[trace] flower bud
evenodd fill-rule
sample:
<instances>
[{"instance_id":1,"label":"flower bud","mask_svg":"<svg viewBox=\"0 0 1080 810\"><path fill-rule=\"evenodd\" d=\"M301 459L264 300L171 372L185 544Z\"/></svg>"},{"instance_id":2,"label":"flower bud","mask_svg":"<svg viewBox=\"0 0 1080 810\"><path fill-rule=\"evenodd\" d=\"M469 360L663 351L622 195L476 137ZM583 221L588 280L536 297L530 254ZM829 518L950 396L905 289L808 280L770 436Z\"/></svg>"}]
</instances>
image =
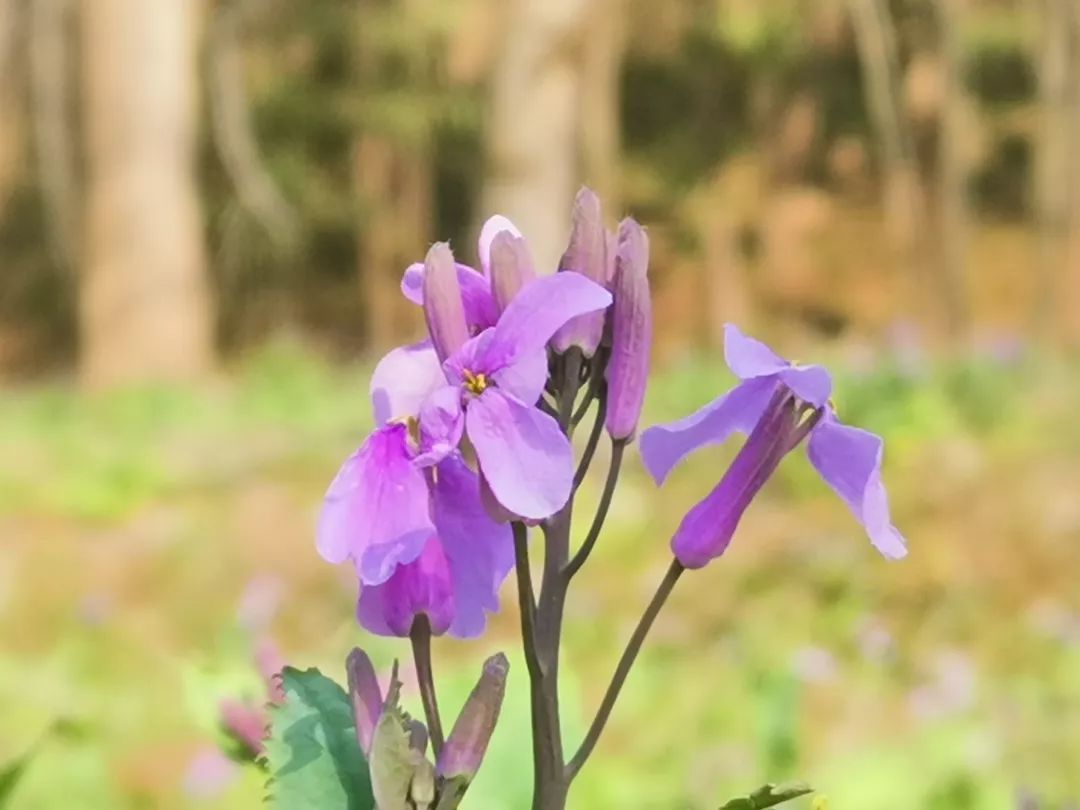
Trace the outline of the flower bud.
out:
<instances>
[{"instance_id":1,"label":"flower bud","mask_svg":"<svg viewBox=\"0 0 1080 810\"><path fill-rule=\"evenodd\" d=\"M641 226L630 217L620 223L618 250L613 288L611 356L607 368L608 393L606 427L613 440L624 440L632 438L636 430L644 399L649 369L652 338L652 307L647 273L649 254L648 238Z\"/></svg>"},{"instance_id":2,"label":"flower bud","mask_svg":"<svg viewBox=\"0 0 1080 810\"><path fill-rule=\"evenodd\" d=\"M574 205L571 237L567 248L560 261L559 272L577 272L605 287L607 278L607 233L603 224L600 200L590 188L582 187L577 194ZM559 330L552 339L552 347L559 353L564 353L573 346L578 346L586 357L592 357L600 343L604 329L604 311L597 311L575 317Z\"/></svg>"},{"instance_id":3,"label":"flower bud","mask_svg":"<svg viewBox=\"0 0 1080 810\"><path fill-rule=\"evenodd\" d=\"M371 748L372 738L382 710L383 698L371 660L361 648L353 648L346 660L346 670L349 696L355 721L357 738L362 751L367 755Z\"/></svg>"},{"instance_id":4,"label":"flower bud","mask_svg":"<svg viewBox=\"0 0 1080 810\"><path fill-rule=\"evenodd\" d=\"M447 780L461 780L466 784L474 777L480 766L498 719L505 692L509 664L504 654L498 653L485 662L481 676L461 711L445 744L437 763L437 770L440 776Z\"/></svg>"},{"instance_id":5,"label":"flower bud","mask_svg":"<svg viewBox=\"0 0 1080 810\"><path fill-rule=\"evenodd\" d=\"M423 308L430 336L440 362L444 361L467 341L469 336L460 285L453 255L447 243L435 243L429 250L425 260L423 284L424 303Z\"/></svg>"},{"instance_id":6,"label":"flower bud","mask_svg":"<svg viewBox=\"0 0 1080 810\"><path fill-rule=\"evenodd\" d=\"M491 242L490 253L490 267L492 292L500 314L521 289L535 278L535 269L525 239L508 231L500 231Z\"/></svg>"}]
</instances>

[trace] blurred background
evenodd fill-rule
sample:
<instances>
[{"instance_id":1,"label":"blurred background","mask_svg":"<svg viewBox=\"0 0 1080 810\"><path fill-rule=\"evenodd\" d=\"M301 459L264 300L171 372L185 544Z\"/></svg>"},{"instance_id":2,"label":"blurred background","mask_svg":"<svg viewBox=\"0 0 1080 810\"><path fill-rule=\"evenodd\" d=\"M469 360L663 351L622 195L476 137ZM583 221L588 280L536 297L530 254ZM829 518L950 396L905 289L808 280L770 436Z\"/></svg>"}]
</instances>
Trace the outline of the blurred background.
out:
<instances>
[{"instance_id":1,"label":"blurred background","mask_svg":"<svg viewBox=\"0 0 1080 810\"><path fill-rule=\"evenodd\" d=\"M1075 809L1080 794L1080 153L1080 6L1073 0L211 0L0 0L0 784L13 808L257 808L265 794L263 773L223 758L219 702L265 698L256 660L275 644L289 662L341 677L345 652L360 643L385 667L406 645L365 637L353 620L355 583L317 557L312 533L321 497L337 466L370 429L366 373L384 350L422 334L422 318L397 292L402 269L440 238L473 262L477 227L490 212L508 214L524 231L541 266L553 268L566 242L570 201L581 182L599 190L612 223L629 212L649 227L658 329L648 420L674 419L710 399L731 381L720 360L722 323L733 319L792 357L828 362L838 375L840 415L885 436L894 517L911 544L906 562L886 564L801 457L792 457L754 505L724 560L683 578L573 795L573 807L710 808L767 780L808 779L840 810ZM668 562L667 540L686 509L711 488L732 450L720 448L686 464L658 496L633 453L605 536L570 597L565 699L571 736L584 730L626 638ZM468 808L525 808L530 788L525 668L518 658L503 721ZM486 654L518 644L512 583L484 639L437 645L444 712L461 703ZM607 459L601 454L577 513L589 517Z\"/></svg>"}]
</instances>

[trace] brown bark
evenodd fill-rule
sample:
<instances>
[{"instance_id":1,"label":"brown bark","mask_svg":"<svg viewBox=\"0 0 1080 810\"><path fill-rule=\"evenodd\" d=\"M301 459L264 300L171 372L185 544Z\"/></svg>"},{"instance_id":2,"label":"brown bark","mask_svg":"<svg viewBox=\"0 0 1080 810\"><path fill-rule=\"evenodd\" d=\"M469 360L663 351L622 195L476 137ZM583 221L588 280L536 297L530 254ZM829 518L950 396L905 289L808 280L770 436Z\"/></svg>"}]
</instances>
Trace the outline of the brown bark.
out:
<instances>
[{"instance_id":1,"label":"brown bark","mask_svg":"<svg viewBox=\"0 0 1080 810\"><path fill-rule=\"evenodd\" d=\"M1040 135L1037 155L1035 192L1038 238L1037 286L1033 319L1034 332L1047 341L1059 335L1062 315L1062 284L1066 270L1070 222L1070 164L1075 142L1072 138L1070 97L1074 93L1069 80L1076 81L1073 65L1071 18L1074 0L1044 0L1043 29L1039 45Z\"/></svg>"},{"instance_id":2,"label":"brown bark","mask_svg":"<svg viewBox=\"0 0 1080 810\"><path fill-rule=\"evenodd\" d=\"M943 79L942 103L938 137L938 192L939 196L937 286L935 292L940 301L946 333L955 340L964 337L969 329L969 316L966 292L967 259L970 222L970 208L967 190L967 159L964 126L967 109L967 100L963 83L960 25L964 0L941 0L936 5L940 32Z\"/></svg>"},{"instance_id":3,"label":"brown bark","mask_svg":"<svg viewBox=\"0 0 1080 810\"><path fill-rule=\"evenodd\" d=\"M590 5L584 37L580 102L580 132L582 165L585 182L596 191L608 211L617 211L619 207L618 175L620 140L619 134L620 72L626 41L625 21L627 0L594 0Z\"/></svg>"},{"instance_id":4,"label":"brown bark","mask_svg":"<svg viewBox=\"0 0 1080 810\"><path fill-rule=\"evenodd\" d=\"M501 42L502 48L493 72L488 151L489 169L483 209L485 213L499 212L514 221L530 242L530 248L541 272L552 272L567 242L571 204L577 183L577 120L580 66L576 45L588 5L587 0L509 0L506 5L506 24Z\"/></svg>"},{"instance_id":5,"label":"brown bark","mask_svg":"<svg viewBox=\"0 0 1080 810\"><path fill-rule=\"evenodd\" d=\"M70 0L32 0L30 7L30 55L32 86L32 104L37 165L44 202L51 250L55 261L65 268L73 267L79 254L79 195L73 141L74 134L69 112L71 107L69 56L71 52L70 29L75 9Z\"/></svg>"},{"instance_id":6,"label":"brown bark","mask_svg":"<svg viewBox=\"0 0 1080 810\"><path fill-rule=\"evenodd\" d=\"M184 0L96 0L82 5L82 32L87 180L85 223L85 252L80 289L81 371L86 384L97 387L150 379L182 379L205 374L212 364L212 327L201 218L195 183L196 50L195 33L199 4Z\"/></svg>"},{"instance_id":7,"label":"brown bark","mask_svg":"<svg viewBox=\"0 0 1080 810\"><path fill-rule=\"evenodd\" d=\"M21 112L18 108L18 102L16 61L14 53L17 40L17 31L20 22L16 0L0 0L0 108L4 113L0 118L0 217L2 217L9 193L19 168L18 156L21 150Z\"/></svg>"}]
</instances>

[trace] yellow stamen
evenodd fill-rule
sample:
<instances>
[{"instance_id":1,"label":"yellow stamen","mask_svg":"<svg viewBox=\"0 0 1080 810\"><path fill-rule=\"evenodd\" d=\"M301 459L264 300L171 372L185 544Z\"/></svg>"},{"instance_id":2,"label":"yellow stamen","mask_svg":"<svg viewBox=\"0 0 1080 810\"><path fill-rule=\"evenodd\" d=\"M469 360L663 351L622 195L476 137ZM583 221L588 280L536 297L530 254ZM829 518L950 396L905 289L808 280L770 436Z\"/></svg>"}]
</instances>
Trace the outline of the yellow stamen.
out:
<instances>
[{"instance_id":1,"label":"yellow stamen","mask_svg":"<svg viewBox=\"0 0 1080 810\"><path fill-rule=\"evenodd\" d=\"M475 395L480 395L485 391L489 383L484 373L474 374L468 370L463 370L463 375L465 379L464 386L466 390Z\"/></svg>"}]
</instances>

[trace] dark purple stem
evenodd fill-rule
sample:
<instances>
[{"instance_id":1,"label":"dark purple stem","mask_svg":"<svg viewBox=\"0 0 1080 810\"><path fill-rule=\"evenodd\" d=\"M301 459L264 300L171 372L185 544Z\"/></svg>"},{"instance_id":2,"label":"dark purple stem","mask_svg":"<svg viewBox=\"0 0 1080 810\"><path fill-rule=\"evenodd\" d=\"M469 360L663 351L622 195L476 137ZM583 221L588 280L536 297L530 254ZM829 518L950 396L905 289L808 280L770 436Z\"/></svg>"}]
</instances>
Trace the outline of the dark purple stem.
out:
<instances>
[{"instance_id":1,"label":"dark purple stem","mask_svg":"<svg viewBox=\"0 0 1080 810\"><path fill-rule=\"evenodd\" d=\"M436 759L443 749L444 737L437 701L433 674L431 654L431 627L427 615L421 614L416 617L410 631L410 638L421 697L433 750Z\"/></svg>"}]
</instances>

